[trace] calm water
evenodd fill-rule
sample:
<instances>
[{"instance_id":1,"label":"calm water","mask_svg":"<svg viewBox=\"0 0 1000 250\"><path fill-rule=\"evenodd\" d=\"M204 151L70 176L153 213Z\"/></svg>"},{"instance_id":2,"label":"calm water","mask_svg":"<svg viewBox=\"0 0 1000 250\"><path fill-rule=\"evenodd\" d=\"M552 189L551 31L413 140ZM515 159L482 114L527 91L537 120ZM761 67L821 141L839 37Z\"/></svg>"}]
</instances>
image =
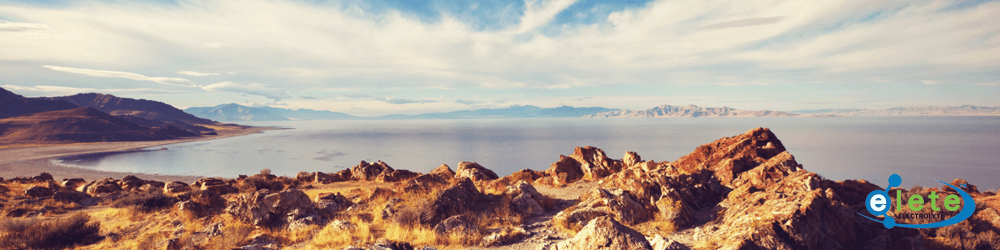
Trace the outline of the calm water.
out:
<instances>
[{"instance_id":1,"label":"calm water","mask_svg":"<svg viewBox=\"0 0 1000 250\"><path fill-rule=\"evenodd\" d=\"M644 160L671 161L689 153L698 146L723 137L736 135L756 127L770 127L803 167L831 179L867 179L883 187L889 174L898 173L903 177L903 187L915 185L941 186L932 180L950 181L956 178L963 178L985 190L1000 187L1000 117L840 117L836 118L695 118L659 119L586 119L580 118L464 120L308 121L246 123L250 125L282 126L295 129L267 131L261 134L206 141L168 145L169 150L87 156L64 159L61 163L99 170L166 174L235 177L240 174L252 174L269 167L275 174L292 176L299 171L335 172L355 165L360 161L383 160L393 167L426 172L444 163L454 168L459 161L476 161L503 176L524 168L544 170L562 154L571 154L574 147L589 145L601 148L613 158L620 158L628 150L638 152Z\"/></svg>"}]
</instances>

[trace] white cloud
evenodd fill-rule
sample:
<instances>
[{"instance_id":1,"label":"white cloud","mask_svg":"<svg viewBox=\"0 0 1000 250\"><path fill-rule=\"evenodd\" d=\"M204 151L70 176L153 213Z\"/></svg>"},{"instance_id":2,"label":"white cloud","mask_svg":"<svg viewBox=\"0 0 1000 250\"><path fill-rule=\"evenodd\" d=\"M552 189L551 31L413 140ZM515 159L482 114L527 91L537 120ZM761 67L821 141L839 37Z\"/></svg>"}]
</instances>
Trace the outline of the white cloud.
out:
<instances>
[{"instance_id":1,"label":"white cloud","mask_svg":"<svg viewBox=\"0 0 1000 250\"><path fill-rule=\"evenodd\" d=\"M3 85L1 87L13 92L35 94L32 96L50 96L71 95L81 93L95 92L98 93L156 93L160 94L167 93L182 93L186 91L163 90L147 88L125 89L107 89L85 88L58 86L39 85L35 86Z\"/></svg>"},{"instance_id":2,"label":"white cloud","mask_svg":"<svg viewBox=\"0 0 1000 250\"><path fill-rule=\"evenodd\" d=\"M933 80L923 80L922 83L926 85L939 85L947 83L945 82Z\"/></svg>"},{"instance_id":3,"label":"white cloud","mask_svg":"<svg viewBox=\"0 0 1000 250\"><path fill-rule=\"evenodd\" d=\"M457 14L445 12L434 21L394 10L371 10L356 2L312 3L287 0L259 1L212 0L167 4L145 4L140 9L127 2L84 2L53 8L24 5L0 4L0 16L18 18L17 22L0 22L0 60L77 66L83 68L161 68L170 73L191 69L211 69L233 82L255 82L261 85L217 86L214 90L266 95L275 100L287 98L285 90L298 94L324 90L379 89L458 89L539 91L597 86L658 85L721 85L854 83L859 84L913 83L926 79L950 83L982 81L984 73L1000 71L1000 26L995 24L1000 2L983 2L970 7L954 9L948 1L785 1L775 2L664 0L608 12L606 6L580 12L596 23L556 20L577 2L573 0L527 1L523 10L513 10L500 27L483 28ZM148 77L133 73L60 67L51 69L91 76L116 77L194 87L191 81L182 78ZM369 99L392 111L410 106L466 105L449 101L419 104L394 105ZM29 32L2 32L21 29Z\"/></svg>"},{"instance_id":4,"label":"white cloud","mask_svg":"<svg viewBox=\"0 0 1000 250\"><path fill-rule=\"evenodd\" d=\"M157 77L150 77L134 73L118 71L96 70L46 65L41 67L59 71L95 77L122 78L130 79L140 81L149 81L168 85L192 87L197 87L194 83L189 80L181 78Z\"/></svg>"},{"instance_id":5,"label":"white cloud","mask_svg":"<svg viewBox=\"0 0 1000 250\"><path fill-rule=\"evenodd\" d=\"M216 76L221 74L219 73L204 73L192 71L181 71L177 72L177 73L185 75L194 76Z\"/></svg>"},{"instance_id":6,"label":"white cloud","mask_svg":"<svg viewBox=\"0 0 1000 250\"><path fill-rule=\"evenodd\" d=\"M223 91L253 95L261 96L275 101L276 102L282 99L293 98L284 91L267 87L266 85L257 83L247 84L239 84L231 82L220 82L218 83L200 87L204 90L209 91Z\"/></svg>"}]
</instances>

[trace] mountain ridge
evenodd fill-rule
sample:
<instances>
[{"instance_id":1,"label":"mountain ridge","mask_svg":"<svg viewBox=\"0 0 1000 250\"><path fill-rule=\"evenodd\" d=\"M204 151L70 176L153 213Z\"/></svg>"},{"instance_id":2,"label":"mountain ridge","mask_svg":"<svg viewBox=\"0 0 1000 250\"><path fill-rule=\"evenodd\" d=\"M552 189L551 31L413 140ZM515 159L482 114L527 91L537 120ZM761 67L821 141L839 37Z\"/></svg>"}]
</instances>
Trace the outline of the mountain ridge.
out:
<instances>
[{"instance_id":1,"label":"mountain ridge","mask_svg":"<svg viewBox=\"0 0 1000 250\"><path fill-rule=\"evenodd\" d=\"M644 110L632 110L622 109L590 115L584 116L586 118L655 118L678 117L789 117L800 116L797 114L792 114L780 111L760 110L755 111L735 109L728 107L700 107L693 105L681 106L663 105Z\"/></svg>"},{"instance_id":2,"label":"mountain ridge","mask_svg":"<svg viewBox=\"0 0 1000 250\"><path fill-rule=\"evenodd\" d=\"M197 136L197 134L171 126L153 128L141 126L123 119L89 107L41 112L22 116L0 119L0 141L7 143L46 142L89 142L112 141L140 141L174 139L180 137Z\"/></svg>"}]
</instances>

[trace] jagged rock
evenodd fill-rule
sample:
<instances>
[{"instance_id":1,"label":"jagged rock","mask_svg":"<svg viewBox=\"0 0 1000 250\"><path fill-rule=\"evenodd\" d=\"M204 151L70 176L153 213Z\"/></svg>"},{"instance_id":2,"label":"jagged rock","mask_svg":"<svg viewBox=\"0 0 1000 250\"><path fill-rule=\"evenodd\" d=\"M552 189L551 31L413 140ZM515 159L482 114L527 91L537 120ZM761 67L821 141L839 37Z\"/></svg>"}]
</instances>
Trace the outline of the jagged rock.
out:
<instances>
[{"instance_id":1,"label":"jagged rock","mask_svg":"<svg viewBox=\"0 0 1000 250\"><path fill-rule=\"evenodd\" d=\"M553 219L566 224L574 224L580 226L584 226L588 221L601 216L609 215L628 224L636 224L647 220L651 218L650 212L627 191L616 188L609 189L595 188L588 197L588 198L573 206L557 214Z\"/></svg>"},{"instance_id":2,"label":"jagged rock","mask_svg":"<svg viewBox=\"0 0 1000 250\"><path fill-rule=\"evenodd\" d=\"M387 172L383 172L376 177L375 180L377 182L396 182L408 180L416 177L421 174L407 170L400 170L396 170Z\"/></svg>"},{"instance_id":3,"label":"jagged rock","mask_svg":"<svg viewBox=\"0 0 1000 250\"><path fill-rule=\"evenodd\" d=\"M440 237L446 237L451 234L455 233L460 234L469 234L467 232L478 231L478 228L464 215L456 215L448 218L435 225L433 229L436 234Z\"/></svg>"},{"instance_id":4,"label":"jagged rock","mask_svg":"<svg viewBox=\"0 0 1000 250\"><path fill-rule=\"evenodd\" d=\"M266 250L277 249L278 247L276 243L276 239L274 237L264 234L258 234L250 237L250 244L240 247L234 249L241 250Z\"/></svg>"},{"instance_id":5,"label":"jagged rock","mask_svg":"<svg viewBox=\"0 0 1000 250\"><path fill-rule=\"evenodd\" d=\"M364 161L361 161L359 165L355 166L351 169L351 175L352 179L357 180L362 180L371 181L376 179L380 175L384 172L391 172L395 170L389 166L385 163L381 161L371 164Z\"/></svg>"},{"instance_id":6,"label":"jagged rock","mask_svg":"<svg viewBox=\"0 0 1000 250\"><path fill-rule=\"evenodd\" d=\"M414 248L408 243L383 239L381 239L369 249L376 250L413 250Z\"/></svg>"},{"instance_id":7,"label":"jagged rock","mask_svg":"<svg viewBox=\"0 0 1000 250\"><path fill-rule=\"evenodd\" d=\"M145 184L145 181L133 175L127 175L120 180L119 179L118 184L123 191L132 191L132 190L140 188L141 186Z\"/></svg>"},{"instance_id":8,"label":"jagged rock","mask_svg":"<svg viewBox=\"0 0 1000 250\"><path fill-rule=\"evenodd\" d=\"M765 128L757 128L736 136L724 138L711 143L700 146L692 153L682 157L672 164L684 172L693 173L701 169L711 170L722 185L732 188L736 188L731 182L734 178L744 171L751 169L780 153L785 151L784 146L770 130Z\"/></svg>"},{"instance_id":9,"label":"jagged rock","mask_svg":"<svg viewBox=\"0 0 1000 250\"><path fill-rule=\"evenodd\" d=\"M591 221L579 232L572 238L561 242L556 245L556 249L562 250L585 249L653 249L643 235L636 231L621 224L609 217L604 216L596 218Z\"/></svg>"},{"instance_id":10,"label":"jagged rock","mask_svg":"<svg viewBox=\"0 0 1000 250\"><path fill-rule=\"evenodd\" d=\"M315 181L317 173L318 172L300 172L296 175L295 180L303 182L311 182Z\"/></svg>"},{"instance_id":11,"label":"jagged rock","mask_svg":"<svg viewBox=\"0 0 1000 250\"><path fill-rule=\"evenodd\" d=\"M328 226L334 229L341 231L349 231L355 228L355 225L347 221L339 220L333 220Z\"/></svg>"},{"instance_id":12,"label":"jagged rock","mask_svg":"<svg viewBox=\"0 0 1000 250\"><path fill-rule=\"evenodd\" d=\"M545 171L546 175L553 177L555 184L566 184L574 182L583 178L584 174L580 167L580 163L572 158L560 155L560 160L550 165L549 169Z\"/></svg>"},{"instance_id":13,"label":"jagged rock","mask_svg":"<svg viewBox=\"0 0 1000 250\"><path fill-rule=\"evenodd\" d=\"M426 225L435 225L446 218L469 211L477 206L479 202L485 199L483 194L477 189L471 179L464 178L438 194L433 201L428 215L420 220Z\"/></svg>"},{"instance_id":14,"label":"jagged rock","mask_svg":"<svg viewBox=\"0 0 1000 250\"><path fill-rule=\"evenodd\" d=\"M53 190L46 187L36 186L33 185L23 191L26 196L33 197L40 197L49 196L53 194Z\"/></svg>"},{"instance_id":15,"label":"jagged rock","mask_svg":"<svg viewBox=\"0 0 1000 250\"><path fill-rule=\"evenodd\" d=\"M455 173L455 178L469 178L474 181L485 181L494 180L500 178L493 171L486 168L474 162L469 162L463 161L458 164L457 170Z\"/></svg>"},{"instance_id":16,"label":"jagged rock","mask_svg":"<svg viewBox=\"0 0 1000 250\"><path fill-rule=\"evenodd\" d=\"M397 205L398 205L403 201L401 198L397 197L393 197L389 199L389 200L383 207L382 211L381 212L381 218L384 220L388 220L395 215L398 209L397 210Z\"/></svg>"},{"instance_id":17,"label":"jagged rock","mask_svg":"<svg viewBox=\"0 0 1000 250\"><path fill-rule=\"evenodd\" d=\"M332 213L345 209L353 204L352 202L340 193L319 193L316 198L315 201L317 208L321 211Z\"/></svg>"},{"instance_id":18,"label":"jagged rock","mask_svg":"<svg viewBox=\"0 0 1000 250\"><path fill-rule=\"evenodd\" d=\"M626 151L626 152L622 160L623 163L625 167L629 167L637 164L642 162L640 155L638 153L631 151Z\"/></svg>"},{"instance_id":19,"label":"jagged rock","mask_svg":"<svg viewBox=\"0 0 1000 250\"><path fill-rule=\"evenodd\" d=\"M426 174L420 175L415 178L411 179L407 181L403 188L404 192L428 192L437 188L445 186L449 184L449 179L452 177L446 177L442 174L430 173L432 174Z\"/></svg>"},{"instance_id":20,"label":"jagged rock","mask_svg":"<svg viewBox=\"0 0 1000 250\"><path fill-rule=\"evenodd\" d=\"M317 215L316 207L306 194L299 190L295 189L289 189L275 193L267 189L263 189L251 194L244 194L226 208L226 211L236 217L257 226L262 226L275 227L284 224L303 224L308 225L320 222Z\"/></svg>"},{"instance_id":21,"label":"jagged rock","mask_svg":"<svg viewBox=\"0 0 1000 250\"><path fill-rule=\"evenodd\" d=\"M648 237L647 239L651 246L653 250L691 250L691 248L671 239L664 238L658 234L652 237Z\"/></svg>"},{"instance_id":22,"label":"jagged rock","mask_svg":"<svg viewBox=\"0 0 1000 250\"><path fill-rule=\"evenodd\" d=\"M441 175L449 179L454 177L455 176L455 172L447 165L446 164L442 164L442 165L437 168L436 168L429 173L430 174L436 174Z\"/></svg>"},{"instance_id":23,"label":"jagged rock","mask_svg":"<svg viewBox=\"0 0 1000 250\"><path fill-rule=\"evenodd\" d=\"M46 172L43 172L38 175L31 178L34 182L43 182L54 181L52 175Z\"/></svg>"},{"instance_id":24,"label":"jagged rock","mask_svg":"<svg viewBox=\"0 0 1000 250\"><path fill-rule=\"evenodd\" d=\"M177 181L171 181L164 184L164 193L168 194L172 194L186 192L191 190L190 186L187 184L183 182Z\"/></svg>"},{"instance_id":25,"label":"jagged rock","mask_svg":"<svg viewBox=\"0 0 1000 250\"><path fill-rule=\"evenodd\" d=\"M231 186L226 182L219 178L206 178L198 181L201 183L200 190L207 191L211 191L217 194L221 195L231 193L235 193L239 191L237 188Z\"/></svg>"},{"instance_id":26,"label":"jagged rock","mask_svg":"<svg viewBox=\"0 0 1000 250\"><path fill-rule=\"evenodd\" d=\"M503 194L513 198L511 199L512 210L519 213L527 215L539 215L545 212L544 208L539 204L543 200L547 198L541 194L531 185L524 181L521 181L516 184L507 187Z\"/></svg>"},{"instance_id":27,"label":"jagged rock","mask_svg":"<svg viewBox=\"0 0 1000 250\"><path fill-rule=\"evenodd\" d=\"M105 178L107 179L98 180L91 183L86 186L86 191L89 195L94 196L101 194L116 193L123 190L118 186L117 182L110 178Z\"/></svg>"},{"instance_id":28,"label":"jagged rock","mask_svg":"<svg viewBox=\"0 0 1000 250\"><path fill-rule=\"evenodd\" d=\"M67 189L80 191L79 189L87 184L87 183L84 179L80 178L73 178L69 179L64 179L64 180L61 184L62 187Z\"/></svg>"}]
</instances>

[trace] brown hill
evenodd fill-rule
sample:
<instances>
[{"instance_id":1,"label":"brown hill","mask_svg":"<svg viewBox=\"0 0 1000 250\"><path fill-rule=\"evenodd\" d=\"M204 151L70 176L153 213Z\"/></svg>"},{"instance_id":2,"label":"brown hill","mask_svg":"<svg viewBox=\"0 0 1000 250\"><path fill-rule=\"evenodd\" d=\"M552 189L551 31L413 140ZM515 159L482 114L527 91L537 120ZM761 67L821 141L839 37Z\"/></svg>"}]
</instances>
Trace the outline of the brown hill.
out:
<instances>
[{"instance_id":1,"label":"brown hill","mask_svg":"<svg viewBox=\"0 0 1000 250\"><path fill-rule=\"evenodd\" d=\"M124 98L106 94L94 93L85 93L69 96L45 98L49 100L62 100L83 107L89 107L127 120L137 124L149 127L164 127L168 125L174 126L191 131L212 131L213 129L208 128L198 125L220 125L216 122L211 120L196 117L172 106L162 102L152 100Z\"/></svg>"},{"instance_id":2,"label":"brown hill","mask_svg":"<svg viewBox=\"0 0 1000 250\"><path fill-rule=\"evenodd\" d=\"M196 136L196 134L171 126L152 128L144 127L117 117L109 115L92 108L77 108L68 110L50 111L4 119L0 119L0 142L9 143L42 142L89 142L112 141L142 141L172 139L185 136Z\"/></svg>"},{"instance_id":3,"label":"brown hill","mask_svg":"<svg viewBox=\"0 0 1000 250\"><path fill-rule=\"evenodd\" d=\"M61 100L54 100L42 98L28 98L15 94L0 87L0 119L48 111L63 110L77 108L77 106L71 103Z\"/></svg>"}]
</instances>

